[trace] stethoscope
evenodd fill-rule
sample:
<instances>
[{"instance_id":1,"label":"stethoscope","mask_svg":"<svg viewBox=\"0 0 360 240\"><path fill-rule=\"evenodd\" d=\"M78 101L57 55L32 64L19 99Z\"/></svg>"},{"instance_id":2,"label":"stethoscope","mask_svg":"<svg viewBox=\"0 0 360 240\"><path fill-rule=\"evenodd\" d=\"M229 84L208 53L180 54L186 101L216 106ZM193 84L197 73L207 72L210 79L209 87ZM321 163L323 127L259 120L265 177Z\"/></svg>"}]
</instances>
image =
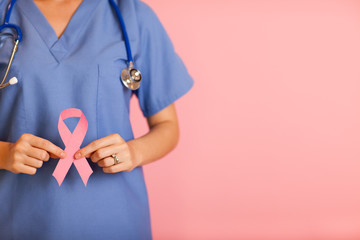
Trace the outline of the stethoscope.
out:
<instances>
[{"instance_id":1,"label":"stethoscope","mask_svg":"<svg viewBox=\"0 0 360 240\"><path fill-rule=\"evenodd\" d=\"M140 71L134 67L129 38L126 29L124 21L120 12L119 8L113 0L109 0L111 6L112 6L116 13L118 20L120 23L125 44L127 53L127 58L128 66L121 71L121 79L123 84L128 88L132 90L135 90L139 88L142 77ZM14 46L11 53L4 76L0 85L0 89L7 87L7 86L16 84L19 80L15 77L13 77L6 83L4 83L7 78L8 74L14 58L15 54L22 39L22 34L21 30L19 26L14 24L10 24L9 21L12 9L16 1L17 0L11 0L8 6L8 9L6 13L4 23L0 27L0 32L7 28L14 30L13 33L16 33L14 37Z\"/></svg>"}]
</instances>

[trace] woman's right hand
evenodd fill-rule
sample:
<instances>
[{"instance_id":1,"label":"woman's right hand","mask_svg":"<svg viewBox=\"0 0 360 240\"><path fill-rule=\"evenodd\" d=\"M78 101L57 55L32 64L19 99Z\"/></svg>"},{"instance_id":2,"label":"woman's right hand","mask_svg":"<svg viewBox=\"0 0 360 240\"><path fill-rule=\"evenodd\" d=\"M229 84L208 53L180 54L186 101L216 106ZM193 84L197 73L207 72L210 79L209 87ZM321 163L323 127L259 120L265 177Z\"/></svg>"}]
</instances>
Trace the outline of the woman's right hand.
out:
<instances>
[{"instance_id":1,"label":"woman's right hand","mask_svg":"<svg viewBox=\"0 0 360 240\"><path fill-rule=\"evenodd\" d=\"M24 133L15 143L4 142L0 142L7 144L0 148L1 153L0 158L0 168L10 171L16 174L23 173L33 175L36 173L37 169L42 167L44 161L48 161L50 157L55 158L66 158L66 153L62 149L47 140L28 133Z\"/></svg>"}]
</instances>

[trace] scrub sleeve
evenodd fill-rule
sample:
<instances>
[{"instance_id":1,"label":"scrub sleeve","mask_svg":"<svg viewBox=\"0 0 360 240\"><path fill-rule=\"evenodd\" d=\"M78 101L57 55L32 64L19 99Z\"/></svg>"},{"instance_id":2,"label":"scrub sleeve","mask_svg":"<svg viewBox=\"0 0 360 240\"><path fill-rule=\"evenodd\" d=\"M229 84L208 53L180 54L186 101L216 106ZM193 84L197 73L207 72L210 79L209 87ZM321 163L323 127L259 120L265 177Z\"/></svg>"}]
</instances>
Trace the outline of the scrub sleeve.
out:
<instances>
[{"instance_id":1,"label":"scrub sleeve","mask_svg":"<svg viewBox=\"0 0 360 240\"><path fill-rule=\"evenodd\" d=\"M162 110L188 92L192 87L194 82L177 54L163 26L151 8L143 2L136 0L118 0L117 3L124 18L131 43L135 67L141 71L143 80L139 89L135 91L128 90L120 80L121 71L126 65L127 57L119 23L108 1L92 0L84 0L73 16L61 38L58 40L53 30L32 0L17 0L10 21L20 26L23 32L23 40L16 55L9 76L17 76L20 83L0 90L0 141L16 142L23 133L30 133L49 140L61 148L65 147L59 135L57 127L60 112L68 108L80 108L88 120L89 127L81 147L85 146L95 140L117 132L127 141L134 138L129 117L129 103L133 93L137 97L144 116L148 117ZM71 167L60 187L52 174L59 160L51 159L39 169L35 175L15 174L5 170L0 170L0 240L35 239L39 240L76 239L152 239L148 198L141 165L132 171L110 174L104 173L101 168L87 159L93 171L85 188L75 166ZM0 1L0 20L3 21L9 0ZM4 68L6 61L1 55L5 45L0 45L0 68ZM71 132L76 127L77 120L66 122Z\"/></svg>"},{"instance_id":2,"label":"scrub sleeve","mask_svg":"<svg viewBox=\"0 0 360 240\"><path fill-rule=\"evenodd\" d=\"M148 13L140 20L142 22L140 32L144 48L140 55L139 59L136 63L139 65L139 69L143 69L142 72L145 79L139 89L135 91L136 96L138 97L140 106L145 117L148 117L156 113L172 103L191 89L194 83L183 62L177 54L171 41L163 26L155 14L150 8L150 7L140 2L141 8L140 12Z\"/></svg>"}]
</instances>

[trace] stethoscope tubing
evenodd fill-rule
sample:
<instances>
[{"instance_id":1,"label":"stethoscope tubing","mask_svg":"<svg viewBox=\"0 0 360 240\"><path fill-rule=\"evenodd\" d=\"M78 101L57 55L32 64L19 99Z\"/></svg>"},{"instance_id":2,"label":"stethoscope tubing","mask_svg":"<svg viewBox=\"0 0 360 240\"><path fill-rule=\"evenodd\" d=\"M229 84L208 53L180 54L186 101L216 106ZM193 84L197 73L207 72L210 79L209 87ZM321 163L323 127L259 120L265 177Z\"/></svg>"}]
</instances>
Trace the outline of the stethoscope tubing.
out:
<instances>
[{"instance_id":1,"label":"stethoscope tubing","mask_svg":"<svg viewBox=\"0 0 360 240\"><path fill-rule=\"evenodd\" d=\"M1 26L0 24L0 31L1 31L5 28L14 28L17 33L16 39L14 40L18 40L20 43L22 39L22 32L19 26L18 26L14 24L10 24L9 22L12 10L14 5L16 1L17 0L11 0L8 6L8 10L7 10L4 22Z\"/></svg>"},{"instance_id":2,"label":"stethoscope tubing","mask_svg":"<svg viewBox=\"0 0 360 240\"><path fill-rule=\"evenodd\" d=\"M133 61L132 54L131 50L130 43L127 32L125 24L122 16L120 12L119 8L114 1L115 0L109 0L110 3L112 7L115 11L119 21L123 35L127 52L128 64L132 63Z\"/></svg>"},{"instance_id":3,"label":"stethoscope tubing","mask_svg":"<svg viewBox=\"0 0 360 240\"><path fill-rule=\"evenodd\" d=\"M15 4L16 0L11 0L11 1L8 6L8 10L7 10L4 22L4 24L9 24L9 22L11 14L14 4Z\"/></svg>"},{"instance_id":4,"label":"stethoscope tubing","mask_svg":"<svg viewBox=\"0 0 360 240\"><path fill-rule=\"evenodd\" d=\"M133 67L133 59L130 44L130 42L126 28L125 23L119 8L114 0L109 0L111 6L115 12L117 17L120 24L122 35L124 39L126 48L127 56L127 63L128 67L122 70L121 75L121 79L124 85L131 90L135 90L139 88L141 79L141 74L139 70ZM14 55L17 50L18 46L22 39L22 33L20 27L14 24L9 23L12 10L17 0L11 0L8 6L8 9L6 13L4 23L0 27L0 31L6 28L12 28L17 32L15 40L15 43L10 60L9 61L5 76L4 77L0 84L0 89L14 83L9 82L5 84L3 84L6 78L12 63Z\"/></svg>"},{"instance_id":5,"label":"stethoscope tubing","mask_svg":"<svg viewBox=\"0 0 360 240\"><path fill-rule=\"evenodd\" d=\"M114 1L115 0L109 0L110 3L116 14L120 24L126 47L127 53L128 63L133 62L132 53L129 39L124 20L120 12L119 8ZM22 34L21 30L19 26L13 24L9 24L11 13L13 8L16 1L17 0L11 0L8 6L8 10L7 10L4 22L0 27L0 31L7 27L15 29L17 32L17 36L16 40L19 40L20 43L22 39Z\"/></svg>"},{"instance_id":6,"label":"stethoscope tubing","mask_svg":"<svg viewBox=\"0 0 360 240\"><path fill-rule=\"evenodd\" d=\"M15 41L18 40L20 43L22 39L22 32L19 26L15 25L16 24L12 24L6 23L8 24L4 24L0 25L0 31L1 31L6 28L11 28L16 29L14 30L18 33L17 34Z\"/></svg>"}]
</instances>

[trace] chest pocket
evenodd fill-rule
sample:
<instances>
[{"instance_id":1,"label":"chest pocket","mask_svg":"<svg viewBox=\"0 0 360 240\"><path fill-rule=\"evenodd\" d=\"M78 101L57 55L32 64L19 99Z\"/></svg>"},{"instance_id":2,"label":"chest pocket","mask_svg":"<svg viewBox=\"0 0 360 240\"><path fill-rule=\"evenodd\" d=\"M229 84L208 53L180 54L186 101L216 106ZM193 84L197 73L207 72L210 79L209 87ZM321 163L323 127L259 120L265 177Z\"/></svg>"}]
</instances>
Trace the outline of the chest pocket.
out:
<instances>
[{"instance_id":1,"label":"chest pocket","mask_svg":"<svg viewBox=\"0 0 360 240\"><path fill-rule=\"evenodd\" d=\"M9 70L8 76L4 82L5 83L14 76L18 79L18 83L14 85L10 85L4 88L0 89L0 120L1 124L0 131L0 141L14 142L27 130L26 125L26 117L24 105L24 99L22 79L22 75L16 60L16 54L14 60ZM10 36L8 36L5 34L0 34L0 82L1 82L5 74L9 59L13 46L13 41Z\"/></svg>"},{"instance_id":2,"label":"chest pocket","mask_svg":"<svg viewBox=\"0 0 360 240\"><path fill-rule=\"evenodd\" d=\"M101 138L113 133L118 133L126 141L133 138L129 115L129 103L133 91L124 86L120 78L122 69L127 68L127 57L124 42L119 42L116 47L115 50L116 57L101 62L98 66L99 74L97 100L97 120L98 138Z\"/></svg>"}]
</instances>

